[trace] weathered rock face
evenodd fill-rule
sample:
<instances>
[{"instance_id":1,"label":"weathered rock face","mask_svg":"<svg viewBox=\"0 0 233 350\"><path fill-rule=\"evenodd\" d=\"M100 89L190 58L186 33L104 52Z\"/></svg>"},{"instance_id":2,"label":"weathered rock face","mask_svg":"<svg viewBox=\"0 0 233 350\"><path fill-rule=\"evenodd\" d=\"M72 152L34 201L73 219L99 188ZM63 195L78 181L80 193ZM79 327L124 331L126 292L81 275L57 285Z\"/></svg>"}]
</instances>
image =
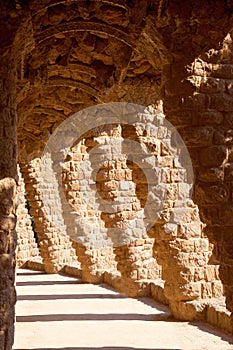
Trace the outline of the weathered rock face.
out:
<instances>
[{"instance_id":1,"label":"weathered rock face","mask_svg":"<svg viewBox=\"0 0 233 350\"><path fill-rule=\"evenodd\" d=\"M218 265L212 265L214 259L220 266L220 278L223 283L228 309L233 312L232 254L233 250L232 193L232 99L232 16L233 6L231 1L167 1L163 0L139 1L56 1L46 0L39 2L35 0L19 1L1 0L0 5L1 26L5 28L0 39L1 55L0 75L1 87L0 105L1 161L1 208L0 229L2 237L0 244L2 257L0 287L3 298L0 328L0 349L10 349L12 345L14 290L15 219L16 135L16 106L18 115L17 129L18 145L18 156L39 238L41 254L48 272L56 272L71 262L81 261L84 279L91 281L108 269L119 269L126 286L135 281L162 276L165 281L165 292L174 314L180 318L189 317L185 302L189 300L210 298L221 295L222 289L218 274ZM49 137L62 122L74 113L87 107L106 102L132 102L146 106L156 104L158 99L163 99L165 116L179 131L190 152L195 174L193 201L185 222L178 212L173 213L179 223L164 230L163 221L147 233L151 237L141 237L132 243L112 248L108 234L108 226L113 224L120 227L144 207L147 191L142 170L129 163L104 164L98 173L97 186L98 192L110 199L122 180L130 183L134 207L120 215L108 215L100 208L95 214L82 202L78 169L83 158L88 156L94 136L85 137L71 149L70 159L66 159L63 170L63 183L68 202L86 220L94 220L96 225L103 230L96 241L104 243L104 249L73 243L67 234L72 228L57 197L57 185L55 177L48 178L44 184L48 202L53 204L50 218L45 214L39 181L39 170L41 154ZM164 174L167 184L175 191L175 169L169 166L169 155L167 155ZM113 128L108 136L107 145L117 136L131 137L130 129L116 134L122 128L118 124L114 137ZM97 138L99 142L104 135L100 133Z\"/></svg>"}]
</instances>

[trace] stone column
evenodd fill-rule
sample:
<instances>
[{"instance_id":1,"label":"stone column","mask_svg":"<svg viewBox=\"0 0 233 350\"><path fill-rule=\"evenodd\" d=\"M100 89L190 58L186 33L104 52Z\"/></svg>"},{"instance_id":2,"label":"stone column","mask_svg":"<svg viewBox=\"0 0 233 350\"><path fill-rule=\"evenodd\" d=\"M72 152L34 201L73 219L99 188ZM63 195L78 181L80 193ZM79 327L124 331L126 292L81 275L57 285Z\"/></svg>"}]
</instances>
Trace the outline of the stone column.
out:
<instances>
[{"instance_id":1,"label":"stone column","mask_svg":"<svg viewBox=\"0 0 233 350\"><path fill-rule=\"evenodd\" d=\"M160 277L160 268L153 257L152 246L153 248L153 239L149 239L147 235L143 220L140 216L142 213L142 206L146 197L146 193L143 173L136 164L130 162L123 150L122 143L124 138L134 137L134 129L123 127L120 125L112 125L95 139L95 147L90 157L92 164L97 164L99 169L96 175L96 187L99 198L99 209L101 212L101 218L107 231L107 236L112 239L117 267L121 274L121 282L118 287L129 296L135 296L148 293L148 285L145 280L152 279Z\"/></svg>"},{"instance_id":2,"label":"stone column","mask_svg":"<svg viewBox=\"0 0 233 350\"><path fill-rule=\"evenodd\" d=\"M96 167L99 168L100 164L89 153L97 143L94 139L94 135L99 136L100 131L104 133L101 128L96 135L95 130L88 133L75 145L71 149L63 165L63 188L65 193L65 197L63 205L64 209L64 219L67 227L67 231L73 238L73 245L76 250L78 258L81 264L82 272L82 279L87 282L91 283L95 283L103 281L104 273L116 270L116 264L111 241L107 238L106 229L101 218L101 213L96 202L96 192L94 187L94 180L93 172ZM95 165L91 163L91 158Z\"/></svg>"},{"instance_id":3,"label":"stone column","mask_svg":"<svg viewBox=\"0 0 233 350\"><path fill-rule=\"evenodd\" d=\"M143 283L150 279L156 279L160 277L160 268L153 257L153 249L154 240L149 238L147 235L143 220L140 216L142 207L139 198L146 197L146 191L144 186L142 173L140 180L136 175L138 168L135 164L127 165L127 155L114 153L111 156L113 160L104 162L103 166L97 176L97 187L101 196L109 201L112 211L108 212L103 205L99 207L103 207L102 218L108 231L108 236L113 240L115 257L117 264L117 268L121 274L121 282L119 286L121 291L132 297L148 293L148 283ZM119 140L115 140L115 147Z\"/></svg>"},{"instance_id":4,"label":"stone column","mask_svg":"<svg viewBox=\"0 0 233 350\"><path fill-rule=\"evenodd\" d=\"M79 224L76 247L78 256L82 266L82 275L87 282L98 281L105 271L114 271L116 265L122 276L121 290L130 295L136 295L139 288L135 281L156 278L160 270L152 256L153 240L149 239L145 233L143 239L133 237L130 226L140 209L140 204L137 197L139 190L132 177L133 170L128 167L125 154L121 154L121 140L122 131L121 125L108 125L104 127L99 127L88 132L71 150L63 167L63 182L69 209L76 213L76 219ZM75 224L70 215L65 216L65 222L70 223L67 227L71 235ZM142 227L137 229L144 233L143 220L139 220ZM123 238L129 235L129 241L125 242Z\"/></svg>"},{"instance_id":5,"label":"stone column","mask_svg":"<svg viewBox=\"0 0 233 350\"><path fill-rule=\"evenodd\" d=\"M25 191L24 181L21 174L19 166L18 167L18 175L17 200L17 208L16 212L17 218L16 230L17 236L17 246L16 263L18 267L26 266L29 260L35 258L39 261L40 259L40 254L39 250L34 234L32 226L32 222L26 206Z\"/></svg>"},{"instance_id":6,"label":"stone column","mask_svg":"<svg viewBox=\"0 0 233 350\"><path fill-rule=\"evenodd\" d=\"M214 297L222 296L222 285L219 277L218 266L214 265L209 265L209 260L212 254L212 247L208 239L203 232L203 223L200 221L198 208L194 203L190 204L185 210L185 216L183 207L176 208L171 211L171 222L162 224L162 223L157 224L156 229L155 237L156 257L158 262L162 267L162 278L165 282L164 290L172 312L176 318L186 320L191 320L202 317L202 312L205 308L205 304L201 301Z\"/></svg>"},{"instance_id":7,"label":"stone column","mask_svg":"<svg viewBox=\"0 0 233 350\"><path fill-rule=\"evenodd\" d=\"M29 201L31 207L30 212L34 219L35 223L35 227L38 237L41 255L47 273L56 273L69 264L77 261L77 259L74 248L72 247L72 243L69 237L66 233L66 228L64 224L60 206L59 205L59 199L57 198L56 185L56 180L48 174L48 182L44 184L43 192L45 191L44 195L49 197L52 204L51 208L47 208L45 209L41 191L41 188L39 180L40 176L40 159L38 158L31 161L27 166L21 167L27 193L26 197ZM56 220L56 227L54 224L54 220ZM48 215L48 210L51 215Z\"/></svg>"},{"instance_id":8,"label":"stone column","mask_svg":"<svg viewBox=\"0 0 233 350\"><path fill-rule=\"evenodd\" d=\"M201 283L199 287L198 297L203 299L222 295L222 288L225 292L228 310L233 311L232 284L232 234L233 230L232 223L232 200L231 196L232 158L231 116L233 108L233 100L231 92L232 64L232 48L226 49L226 41L229 37L225 41L221 50L210 50L192 62L188 62L187 58L175 61L166 73L169 78L166 83L164 104L166 116L177 128L189 149L195 173L195 179L193 199L198 206L201 220L207 225L204 231L200 229L191 229L195 222L189 224L189 228L184 229L187 240L186 244L189 249L194 231L196 239L195 250L198 257L194 263L201 267L195 275ZM199 255L202 251L209 255L215 244L214 255L210 254L208 259L203 260L204 256ZM211 261L220 262L220 276L223 283L223 288L219 277L219 265L211 265ZM179 311L175 308L175 312L179 318ZM189 252L189 261L193 258ZM193 297L196 292L192 290Z\"/></svg>"},{"instance_id":9,"label":"stone column","mask_svg":"<svg viewBox=\"0 0 233 350\"><path fill-rule=\"evenodd\" d=\"M16 94L15 83L15 73L13 64L9 55L5 53L1 53L0 76L0 85L1 89L0 100L0 293L1 297L0 306L0 349L8 350L12 349L14 337L14 324L15 314L14 307L16 300L16 295L14 283L15 281L15 263L16 233L15 229L16 219L15 210L16 182L17 173L16 160L17 155L16 148L16 113L15 98Z\"/></svg>"}]
</instances>

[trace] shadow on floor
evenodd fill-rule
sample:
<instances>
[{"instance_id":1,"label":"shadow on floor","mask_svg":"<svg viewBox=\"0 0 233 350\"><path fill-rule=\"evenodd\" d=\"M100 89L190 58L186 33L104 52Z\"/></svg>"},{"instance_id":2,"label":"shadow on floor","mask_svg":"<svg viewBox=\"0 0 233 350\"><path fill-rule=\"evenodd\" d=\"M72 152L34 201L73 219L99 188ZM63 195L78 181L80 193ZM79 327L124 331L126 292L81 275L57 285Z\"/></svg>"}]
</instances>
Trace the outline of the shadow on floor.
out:
<instances>
[{"instance_id":1,"label":"shadow on floor","mask_svg":"<svg viewBox=\"0 0 233 350\"><path fill-rule=\"evenodd\" d=\"M149 297L141 297L137 298L137 300L145 304L146 305L151 306L151 307L163 312L170 312L170 310L168 306L160 303L153 299Z\"/></svg>"},{"instance_id":2,"label":"shadow on floor","mask_svg":"<svg viewBox=\"0 0 233 350\"><path fill-rule=\"evenodd\" d=\"M53 294L51 295L19 295L17 298L18 301L27 300L27 301L32 300L54 300L73 299L75 300L80 299L123 299L127 298L122 295L118 294L69 294L59 295Z\"/></svg>"},{"instance_id":3,"label":"shadow on floor","mask_svg":"<svg viewBox=\"0 0 233 350\"><path fill-rule=\"evenodd\" d=\"M226 333L222 333L225 331L218 329L210 324L203 321L197 321L195 322L189 322L189 324L200 329L201 331L212 334L216 336L229 343L229 344L233 344L233 335L228 334Z\"/></svg>"},{"instance_id":4,"label":"shadow on floor","mask_svg":"<svg viewBox=\"0 0 233 350\"><path fill-rule=\"evenodd\" d=\"M113 321L117 320L122 321L128 321L132 320L133 321L137 320L142 321L170 321L170 313L169 315L165 313L161 314L135 314L131 313L125 314L116 313L112 314L60 314L38 315L16 316L16 322L49 322L58 321L62 322L67 321Z\"/></svg>"},{"instance_id":5,"label":"shadow on floor","mask_svg":"<svg viewBox=\"0 0 233 350\"><path fill-rule=\"evenodd\" d=\"M181 350L183 349L171 348L149 348L143 348L125 347L86 347L67 347L63 348L32 348L27 350ZM26 350L24 349L13 349L16 350Z\"/></svg>"},{"instance_id":6,"label":"shadow on floor","mask_svg":"<svg viewBox=\"0 0 233 350\"><path fill-rule=\"evenodd\" d=\"M78 284L83 284L83 282L81 280L77 279L73 280L60 281L34 281L18 282L17 281L16 286L33 286L50 285L61 285Z\"/></svg>"},{"instance_id":7,"label":"shadow on floor","mask_svg":"<svg viewBox=\"0 0 233 350\"><path fill-rule=\"evenodd\" d=\"M17 276L32 276L43 275L47 275L47 273L43 271L39 272L31 272L33 273L29 272L22 272L24 273L20 272L17 272Z\"/></svg>"}]
</instances>

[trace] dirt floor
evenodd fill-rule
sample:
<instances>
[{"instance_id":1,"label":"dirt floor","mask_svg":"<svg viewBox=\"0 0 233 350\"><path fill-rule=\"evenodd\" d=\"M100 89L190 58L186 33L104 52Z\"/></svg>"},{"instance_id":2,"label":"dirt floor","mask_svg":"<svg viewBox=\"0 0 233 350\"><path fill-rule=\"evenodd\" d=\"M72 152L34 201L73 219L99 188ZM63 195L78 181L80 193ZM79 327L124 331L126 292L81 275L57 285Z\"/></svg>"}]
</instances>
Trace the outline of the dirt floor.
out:
<instances>
[{"instance_id":1,"label":"dirt floor","mask_svg":"<svg viewBox=\"0 0 233 350\"><path fill-rule=\"evenodd\" d=\"M171 316L168 308L148 298L133 299L127 298L105 285L83 284L79 279L58 275L50 275L39 272L21 269L17 271L17 285L18 301L16 305L16 330L14 350L24 350L28 349L39 350L158 350L228 350L233 349L233 338L204 323L199 322L193 323L175 321Z\"/></svg>"}]
</instances>

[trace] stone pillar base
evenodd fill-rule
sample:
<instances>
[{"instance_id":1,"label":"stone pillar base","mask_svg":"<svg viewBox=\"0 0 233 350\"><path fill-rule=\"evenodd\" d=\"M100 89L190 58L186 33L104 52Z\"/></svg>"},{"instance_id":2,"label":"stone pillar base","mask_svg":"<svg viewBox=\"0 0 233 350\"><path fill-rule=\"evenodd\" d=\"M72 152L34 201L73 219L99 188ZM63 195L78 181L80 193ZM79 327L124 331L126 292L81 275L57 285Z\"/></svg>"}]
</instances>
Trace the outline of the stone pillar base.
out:
<instances>
[{"instance_id":1,"label":"stone pillar base","mask_svg":"<svg viewBox=\"0 0 233 350\"><path fill-rule=\"evenodd\" d=\"M85 270L81 272L81 277L83 282L87 283L91 283L96 284L103 283L104 281L104 271L95 270L89 271L85 271Z\"/></svg>"},{"instance_id":2,"label":"stone pillar base","mask_svg":"<svg viewBox=\"0 0 233 350\"><path fill-rule=\"evenodd\" d=\"M133 298L137 297L141 297L150 296L151 292L150 283L150 281L144 280L133 281L128 279L121 279L121 282L119 286L119 291L123 294L127 295L129 297Z\"/></svg>"},{"instance_id":3,"label":"stone pillar base","mask_svg":"<svg viewBox=\"0 0 233 350\"><path fill-rule=\"evenodd\" d=\"M193 300L191 301L184 302L180 301L174 301L169 303L172 315L177 319L184 321L190 321L206 319L206 315L208 302L203 300Z\"/></svg>"}]
</instances>

